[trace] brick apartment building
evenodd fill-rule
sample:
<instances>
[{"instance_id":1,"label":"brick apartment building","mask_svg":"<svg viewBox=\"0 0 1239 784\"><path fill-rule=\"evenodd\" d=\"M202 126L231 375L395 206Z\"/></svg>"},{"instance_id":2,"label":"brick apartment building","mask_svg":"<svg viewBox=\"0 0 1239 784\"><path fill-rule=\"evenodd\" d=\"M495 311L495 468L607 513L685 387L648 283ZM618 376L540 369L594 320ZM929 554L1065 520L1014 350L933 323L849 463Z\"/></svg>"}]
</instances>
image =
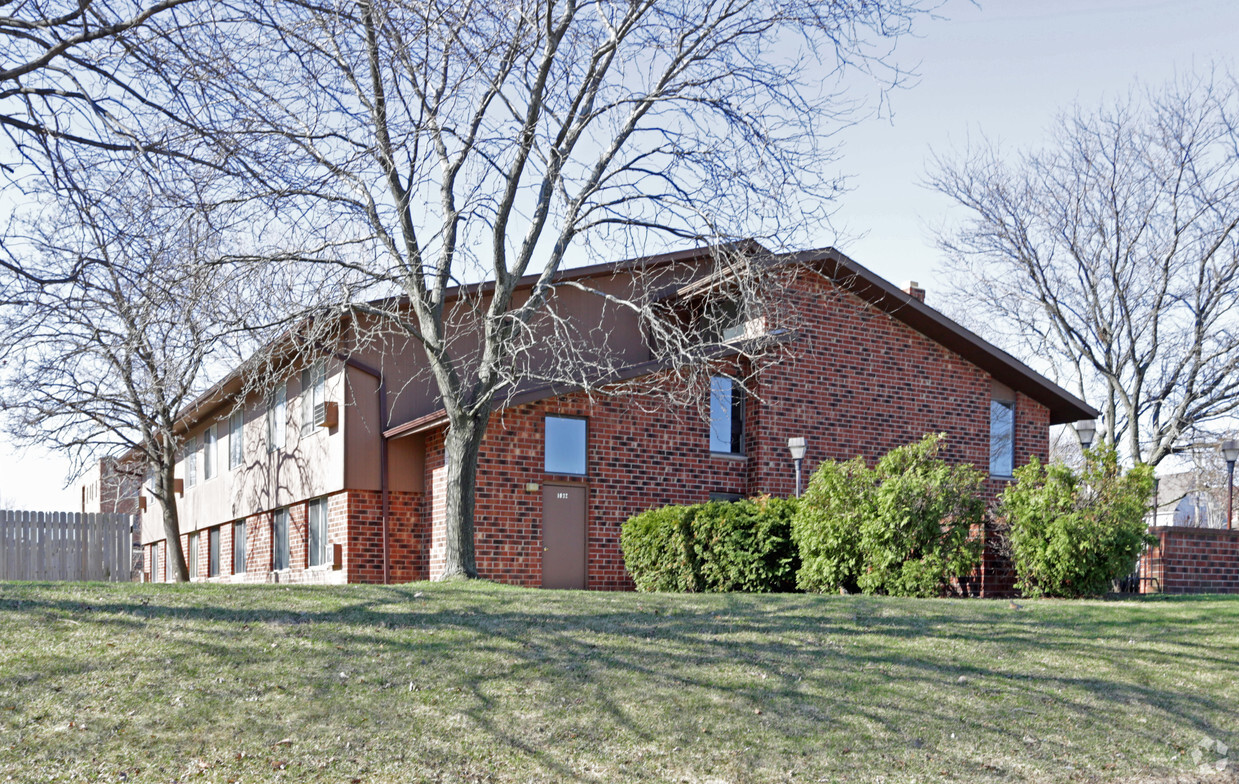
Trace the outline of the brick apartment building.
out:
<instances>
[{"instance_id":1,"label":"brick apartment building","mask_svg":"<svg viewBox=\"0 0 1239 784\"><path fill-rule=\"evenodd\" d=\"M932 431L947 433L947 458L990 470L989 491L994 493L1032 454L1047 459L1049 425L1096 417L1097 411L927 305L920 289L901 290L832 249L770 257L786 274L779 311L796 314L796 327L783 337L780 361L761 365L743 390L721 374L701 394L701 405L653 404L639 393L591 396L579 391L527 389L493 413L480 455L475 516L477 566L481 577L521 585L615 590L631 588L619 544L620 526L632 514L660 505L794 491L794 467L786 451L789 436L807 439L806 476L821 460L877 456ZM444 419L432 383L416 374L417 354L370 349L292 369L273 394L235 405L239 379L227 379L184 412L185 456L179 467L182 540L194 579L230 582L401 582L435 578L443 566ZM687 296L709 276L707 249L565 271L560 276L599 290L625 290L635 275L664 274L674 296ZM618 361L658 383L637 318L590 307L582 290L565 288L559 305L576 318L598 318ZM166 579L166 557L159 506L153 499L143 514L142 538L149 578ZM1006 586L1000 567L988 558L976 588L992 594ZM746 324L741 333L770 326Z\"/></svg>"}]
</instances>

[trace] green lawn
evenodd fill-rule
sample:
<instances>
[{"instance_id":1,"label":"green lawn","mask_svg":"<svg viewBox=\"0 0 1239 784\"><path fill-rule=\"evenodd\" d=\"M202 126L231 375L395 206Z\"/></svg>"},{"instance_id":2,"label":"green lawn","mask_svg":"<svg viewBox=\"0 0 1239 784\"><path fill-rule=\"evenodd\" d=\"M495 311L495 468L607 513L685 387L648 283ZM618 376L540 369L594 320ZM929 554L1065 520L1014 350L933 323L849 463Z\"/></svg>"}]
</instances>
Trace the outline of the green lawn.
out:
<instances>
[{"instance_id":1,"label":"green lawn","mask_svg":"<svg viewBox=\"0 0 1239 784\"><path fill-rule=\"evenodd\" d=\"M946 781L1233 781L1200 773L1200 764L1219 761L1217 743L1202 753L1202 738L1239 747L1239 598L1198 597L1112 602L905 600L858 597L610 594L536 591L480 583L332 587L0 584L0 781L218 782L659 781L685 782Z\"/></svg>"}]
</instances>

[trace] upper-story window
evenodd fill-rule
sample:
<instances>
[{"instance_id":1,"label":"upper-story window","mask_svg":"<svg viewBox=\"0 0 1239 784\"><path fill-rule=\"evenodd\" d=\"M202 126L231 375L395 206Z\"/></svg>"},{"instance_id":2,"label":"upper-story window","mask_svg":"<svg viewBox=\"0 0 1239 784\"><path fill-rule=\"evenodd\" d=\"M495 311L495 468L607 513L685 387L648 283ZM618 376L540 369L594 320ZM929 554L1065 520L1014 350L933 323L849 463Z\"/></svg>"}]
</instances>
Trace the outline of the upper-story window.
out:
<instances>
[{"instance_id":1,"label":"upper-story window","mask_svg":"<svg viewBox=\"0 0 1239 784\"><path fill-rule=\"evenodd\" d=\"M189 438L186 443L183 450L183 455L185 482L186 488L196 486L198 473L197 466L198 462L197 445L197 438Z\"/></svg>"},{"instance_id":2,"label":"upper-story window","mask_svg":"<svg viewBox=\"0 0 1239 784\"><path fill-rule=\"evenodd\" d=\"M312 432L315 425L315 412L319 405L325 402L325 387L326 369L324 364L320 362L303 371L301 379L302 383L301 403L302 435Z\"/></svg>"},{"instance_id":3,"label":"upper-story window","mask_svg":"<svg viewBox=\"0 0 1239 784\"><path fill-rule=\"evenodd\" d=\"M1013 475L1014 463L1015 402L1012 395L996 387L990 408L990 475L996 477L1009 477Z\"/></svg>"},{"instance_id":4,"label":"upper-story window","mask_svg":"<svg viewBox=\"0 0 1239 784\"><path fill-rule=\"evenodd\" d=\"M203 474L204 480L208 480L214 477L217 468L216 459L217 446L216 441L216 426L212 425L205 430L203 436Z\"/></svg>"},{"instance_id":5,"label":"upper-story window","mask_svg":"<svg viewBox=\"0 0 1239 784\"><path fill-rule=\"evenodd\" d=\"M232 414L229 421L229 470L240 467L244 461L244 413L242 409Z\"/></svg>"},{"instance_id":6,"label":"upper-story window","mask_svg":"<svg viewBox=\"0 0 1239 784\"><path fill-rule=\"evenodd\" d=\"M709 443L711 452L731 454L742 454L744 433L744 395L741 387L732 379L725 376L712 376L710 387L710 424Z\"/></svg>"},{"instance_id":7,"label":"upper-story window","mask_svg":"<svg viewBox=\"0 0 1239 784\"><path fill-rule=\"evenodd\" d=\"M587 473L586 445L587 439L586 420L581 418L547 416L545 420L544 463L545 472L550 473L583 476Z\"/></svg>"},{"instance_id":8,"label":"upper-story window","mask_svg":"<svg viewBox=\"0 0 1239 784\"><path fill-rule=\"evenodd\" d=\"M702 312L700 332L702 338L707 341L727 343L760 336L766 329L766 320L750 306L746 306L738 297L722 297L706 303Z\"/></svg>"},{"instance_id":9,"label":"upper-story window","mask_svg":"<svg viewBox=\"0 0 1239 784\"><path fill-rule=\"evenodd\" d=\"M713 330L723 342L732 341L744 336L744 323L738 302L732 299L728 299L717 303L710 309L713 323Z\"/></svg>"},{"instance_id":10,"label":"upper-story window","mask_svg":"<svg viewBox=\"0 0 1239 784\"><path fill-rule=\"evenodd\" d=\"M268 401L267 418L267 437L268 451L283 449L286 442L285 438L287 418L286 407L287 395L286 386L282 384L275 389Z\"/></svg>"}]
</instances>

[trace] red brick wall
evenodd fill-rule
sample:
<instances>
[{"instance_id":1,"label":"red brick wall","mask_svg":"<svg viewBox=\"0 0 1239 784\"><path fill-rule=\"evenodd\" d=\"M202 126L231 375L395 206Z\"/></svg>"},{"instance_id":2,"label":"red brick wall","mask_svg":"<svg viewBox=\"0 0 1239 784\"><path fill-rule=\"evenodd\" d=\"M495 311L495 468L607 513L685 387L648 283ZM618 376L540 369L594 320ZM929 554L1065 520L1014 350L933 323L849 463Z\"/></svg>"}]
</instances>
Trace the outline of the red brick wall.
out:
<instances>
[{"instance_id":1,"label":"red brick wall","mask_svg":"<svg viewBox=\"0 0 1239 784\"><path fill-rule=\"evenodd\" d=\"M368 547L355 549L350 545L350 508L358 502L350 496L367 494L354 492L338 493L328 498L328 536L330 543L343 545L344 569L308 567L308 524L307 501L289 506L289 569L278 573L272 572L274 539L274 512L265 512L246 518L246 572L234 574L233 549L234 522L220 525L220 567L218 577L208 577L208 528L199 532L198 564L189 564L191 580L236 583L270 582L317 583L341 583L352 573L348 571L350 552L370 553ZM381 539L378 548L369 556L360 556L361 562L367 557L378 560L380 570L377 582L381 580ZM364 566L350 582L367 582ZM181 541L187 560L189 556L188 534L182 534ZM411 531L406 500L404 510L405 532ZM146 547L146 564L149 571L150 551L161 543ZM364 513L360 517L363 525L353 526L358 532L364 529ZM161 556L160 573L164 569ZM379 493L370 493L377 499Z\"/></svg>"},{"instance_id":2,"label":"red brick wall","mask_svg":"<svg viewBox=\"0 0 1239 784\"><path fill-rule=\"evenodd\" d=\"M250 516L246 521L246 575L254 575L254 580L259 582L258 575L265 575L271 568L274 556L273 521L274 515L270 512Z\"/></svg>"},{"instance_id":3,"label":"red brick wall","mask_svg":"<svg viewBox=\"0 0 1239 784\"><path fill-rule=\"evenodd\" d=\"M871 461L893 448L917 440L931 432L946 432L945 456L951 461L971 463L987 471L989 463L989 414L994 382L985 372L886 313L814 275L802 273L786 296L788 307L796 313L798 331L787 357L760 370L755 391L761 400L760 432L754 453L753 488L781 496L793 493L795 472L786 447L788 437L806 436L805 477L824 459L849 459L861 454ZM1048 454L1048 410L1023 394L1016 397L1016 466L1035 453L1044 461Z\"/></svg>"},{"instance_id":4,"label":"red brick wall","mask_svg":"<svg viewBox=\"0 0 1239 784\"><path fill-rule=\"evenodd\" d=\"M330 543L342 545L343 564L341 570L308 567L308 522L307 501L289 506L289 569L277 574L272 572L274 536L274 512L260 513L246 519L246 572L237 574L233 572L233 522L221 525L220 571L218 577L208 578L208 528L200 532L198 564L190 567L191 579L233 583L254 582L334 583L343 582L383 582L381 493L374 491L345 491L328 497L328 536ZM389 497L389 541L392 582L405 582L426 579L429 530L425 524L424 501L421 493L390 492ZM162 543L155 543L145 548L144 567L149 573L153 548L159 548L159 580L163 575ZM189 534L182 534L181 540L187 559Z\"/></svg>"},{"instance_id":5,"label":"red brick wall","mask_svg":"<svg viewBox=\"0 0 1239 784\"><path fill-rule=\"evenodd\" d=\"M1141 592L1190 593L1239 593L1239 531L1173 526L1156 526L1149 530L1159 540L1140 560Z\"/></svg>"},{"instance_id":6,"label":"red brick wall","mask_svg":"<svg viewBox=\"0 0 1239 784\"><path fill-rule=\"evenodd\" d=\"M347 527L344 563L349 583L383 583L382 493L375 491L351 490L334 497L331 510L333 541L345 541L335 539L337 515L336 498L341 502L339 524ZM424 523L423 494L391 491L388 500L389 515L388 540L390 579L395 583L428 579L428 555L429 529Z\"/></svg>"},{"instance_id":7,"label":"red brick wall","mask_svg":"<svg viewBox=\"0 0 1239 784\"><path fill-rule=\"evenodd\" d=\"M425 439L424 484L428 494L423 509L429 524L428 576L432 579L442 574L444 566L445 509L444 430L440 430L427 434Z\"/></svg>"},{"instance_id":8,"label":"red brick wall","mask_svg":"<svg viewBox=\"0 0 1239 784\"><path fill-rule=\"evenodd\" d=\"M145 579L151 582L165 582L164 571L164 559L162 555L162 543L156 542L143 548L143 571L146 575Z\"/></svg>"}]
</instances>

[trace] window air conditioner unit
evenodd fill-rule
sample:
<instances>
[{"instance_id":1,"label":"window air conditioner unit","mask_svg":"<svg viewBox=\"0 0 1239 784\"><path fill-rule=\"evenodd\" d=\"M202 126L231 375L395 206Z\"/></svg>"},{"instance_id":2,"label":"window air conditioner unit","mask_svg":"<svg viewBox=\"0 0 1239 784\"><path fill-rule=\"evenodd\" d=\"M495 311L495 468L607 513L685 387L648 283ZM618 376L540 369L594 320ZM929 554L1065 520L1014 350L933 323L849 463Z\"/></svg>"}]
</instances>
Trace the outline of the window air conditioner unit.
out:
<instances>
[{"instance_id":1,"label":"window air conditioner unit","mask_svg":"<svg viewBox=\"0 0 1239 784\"><path fill-rule=\"evenodd\" d=\"M318 427L333 428L337 426L338 422L338 407L336 402L332 401L316 404L314 411L314 424Z\"/></svg>"}]
</instances>

